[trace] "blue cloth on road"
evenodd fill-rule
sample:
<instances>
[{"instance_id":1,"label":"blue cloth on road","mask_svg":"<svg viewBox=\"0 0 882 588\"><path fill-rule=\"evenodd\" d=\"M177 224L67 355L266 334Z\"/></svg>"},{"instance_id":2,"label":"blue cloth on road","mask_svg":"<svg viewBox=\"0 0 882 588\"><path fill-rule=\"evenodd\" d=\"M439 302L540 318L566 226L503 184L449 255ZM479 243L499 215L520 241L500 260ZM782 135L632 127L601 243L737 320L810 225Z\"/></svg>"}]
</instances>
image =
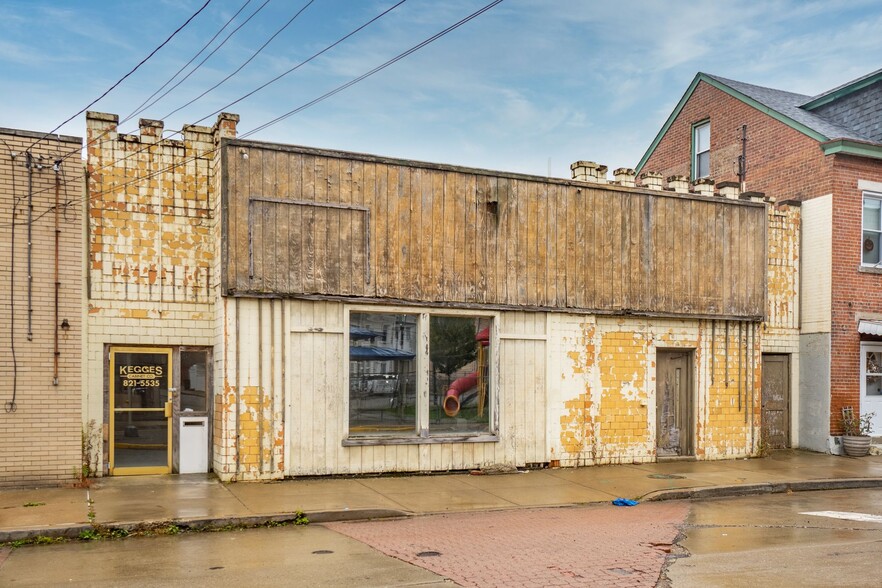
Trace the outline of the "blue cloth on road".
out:
<instances>
[{"instance_id":1,"label":"blue cloth on road","mask_svg":"<svg viewBox=\"0 0 882 588\"><path fill-rule=\"evenodd\" d=\"M634 506L638 504L638 501L633 500L624 498L618 498L614 500L611 503L617 506Z\"/></svg>"}]
</instances>

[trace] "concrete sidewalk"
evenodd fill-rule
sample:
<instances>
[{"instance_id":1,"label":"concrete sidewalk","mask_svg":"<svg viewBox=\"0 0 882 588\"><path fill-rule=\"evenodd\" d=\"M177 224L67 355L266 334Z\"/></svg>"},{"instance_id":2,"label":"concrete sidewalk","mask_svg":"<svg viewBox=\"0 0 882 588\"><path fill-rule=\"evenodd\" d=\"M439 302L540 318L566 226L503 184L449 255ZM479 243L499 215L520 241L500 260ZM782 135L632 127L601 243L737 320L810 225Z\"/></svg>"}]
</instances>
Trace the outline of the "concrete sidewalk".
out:
<instances>
[{"instance_id":1,"label":"concrete sidewalk","mask_svg":"<svg viewBox=\"0 0 882 588\"><path fill-rule=\"evenodd\" d=\"M135 528L147 525L172 522L180 526L213 527L235 524L255 525L273 521L291 520L297 511L305 512L311 523L463 511L576 505L610 501L620 496L645 501L807 490L882 487L882 456L853 458L798 451L779 451L766 458L551 469L492 475L456 474L286 480L277 482L223 484L211 475L147 476L94 479L90 488L56 488L0 490L0 542L43 536L76 536L93 524L111 528Z\"/></svg>"}]
</instances>

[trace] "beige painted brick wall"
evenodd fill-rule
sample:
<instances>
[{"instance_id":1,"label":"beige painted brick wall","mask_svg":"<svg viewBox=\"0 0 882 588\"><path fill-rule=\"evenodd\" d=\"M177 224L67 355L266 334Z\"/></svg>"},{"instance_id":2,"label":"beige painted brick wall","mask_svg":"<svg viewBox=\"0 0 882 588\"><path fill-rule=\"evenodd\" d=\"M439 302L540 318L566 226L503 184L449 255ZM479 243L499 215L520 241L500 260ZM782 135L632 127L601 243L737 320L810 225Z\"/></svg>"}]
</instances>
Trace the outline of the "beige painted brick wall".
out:
<instances>
[{"instance_id":1,"label":"beige painted brick wall","mask_svg":"<svg viewBox=\"0 0 882 588\"><path fill-rule=\"evenodd\" d=\"M82 139L55 135L42 141L43 133L0 129L0 256L0 321L3 333L0 356L0 396L0 487L71 482L78 474L81 466L81 362L82 230L83 170L79 154ZM59 330L58 383L54 386L55 312L55 195L56 177L59 185L58 228L59 247L58 266L58 322L67 319L71 329ZM32 339L28 337L28 176L26 149L33 155L32 177L31 304ZM56 173L53 162L62 160ZM10 406L15 393L15 410ZM17 211L13 219L13 202ZM13 257L13 227L15 240Z\"/></svg>"},{"instance_id":2,"label":"beige painted brick wall","mask_svg":"<svg viewBox=\"0 0 882 588\"><path fill-rule=\"evenodd\" d=\"M106 345L194 346L214 346L216 342L215 305L218 281L215 182L217 127L187 126L179 139L164 138L161 122L141 119L139 135L119 134L117 115L87 113L89 219L87 237L89 249L86 354L86 391L84 395L84 421L94 421L102 428L105 445L108 439L105 379ZM107 447L98 455L102 471L106 470Z\"/></svg>"}]
</instances>

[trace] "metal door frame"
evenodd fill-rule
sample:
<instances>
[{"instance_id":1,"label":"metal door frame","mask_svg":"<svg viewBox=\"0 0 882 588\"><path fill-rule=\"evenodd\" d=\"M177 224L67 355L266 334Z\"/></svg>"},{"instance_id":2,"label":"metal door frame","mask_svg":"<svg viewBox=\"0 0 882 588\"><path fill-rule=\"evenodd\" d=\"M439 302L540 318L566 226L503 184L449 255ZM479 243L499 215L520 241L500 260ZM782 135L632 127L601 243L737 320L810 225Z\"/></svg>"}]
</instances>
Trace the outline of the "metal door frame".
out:
<instances>
[{"instance_id":1,"label":"metal door frame","mask_svg":"<svg viewBox=\"0 0 882 588\"><path fill-rule=\"evenodd\" d=\"M172 471L173 429L171 402L173 386L174 358L173 349L169 347L129 346L116 346L110 345L108 352L108 399L110 428L109 433L109 474L117 476L128 475L166 474ZM115 392L114 361L116 353L136 353L165 354L168 358L168 368L165 373L167 393L165 407L161 409L138 409L147 412L155 412L164 411L167 424L167 451L166 466L122 467L115 467L115 431L116 423Z\"/></svg>"}]
</instances>

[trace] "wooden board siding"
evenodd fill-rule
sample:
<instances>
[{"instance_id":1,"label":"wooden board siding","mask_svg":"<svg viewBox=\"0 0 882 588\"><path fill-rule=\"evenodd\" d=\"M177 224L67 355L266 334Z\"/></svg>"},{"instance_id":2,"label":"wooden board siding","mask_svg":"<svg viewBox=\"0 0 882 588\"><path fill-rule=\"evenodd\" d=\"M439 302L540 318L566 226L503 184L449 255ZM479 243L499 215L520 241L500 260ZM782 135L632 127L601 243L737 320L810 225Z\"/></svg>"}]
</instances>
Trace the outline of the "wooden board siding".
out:
<instances>
[{"instance_id":1,"label":"wooden board siding","mask_svg":"<svg viewBox=\"0 0 882 588\"><path fill-rule=\"evenodd\" d=\"M765 301L766 215L764 204L502 173L239 140L225 143L226 159L223 286L227 294L235 296L312 296L415 303L641 314L654 316L763 317Z\"/></svg>"},{"instance_id":2,"label":"wooden board siding","mask_svg":"<svg viewBox=\"0 0 882 588\"><path fill-rule=\"evenodd\" d=\"M460 470L502 464L521 466L548 461L546 434L546 355L545 314L506 311L500 317L499 402L499 440L494 442L398 444L344 446L347 401L345 385L347 337L344 333L346 306L339 302L289 300L281 303L285 307L273 328L285 333L287 340L263 371L267 373L281 372L284 364L286 476L355 473ZM271 345L247 345L240 352L241 372L249 365L260 365L273 350ZM239 306L239 325L256 322L262 302L248 299ZM281 383L275 382L276 390L265 390L275 398L280 395Z\"/></svg>"}]
</instances>

